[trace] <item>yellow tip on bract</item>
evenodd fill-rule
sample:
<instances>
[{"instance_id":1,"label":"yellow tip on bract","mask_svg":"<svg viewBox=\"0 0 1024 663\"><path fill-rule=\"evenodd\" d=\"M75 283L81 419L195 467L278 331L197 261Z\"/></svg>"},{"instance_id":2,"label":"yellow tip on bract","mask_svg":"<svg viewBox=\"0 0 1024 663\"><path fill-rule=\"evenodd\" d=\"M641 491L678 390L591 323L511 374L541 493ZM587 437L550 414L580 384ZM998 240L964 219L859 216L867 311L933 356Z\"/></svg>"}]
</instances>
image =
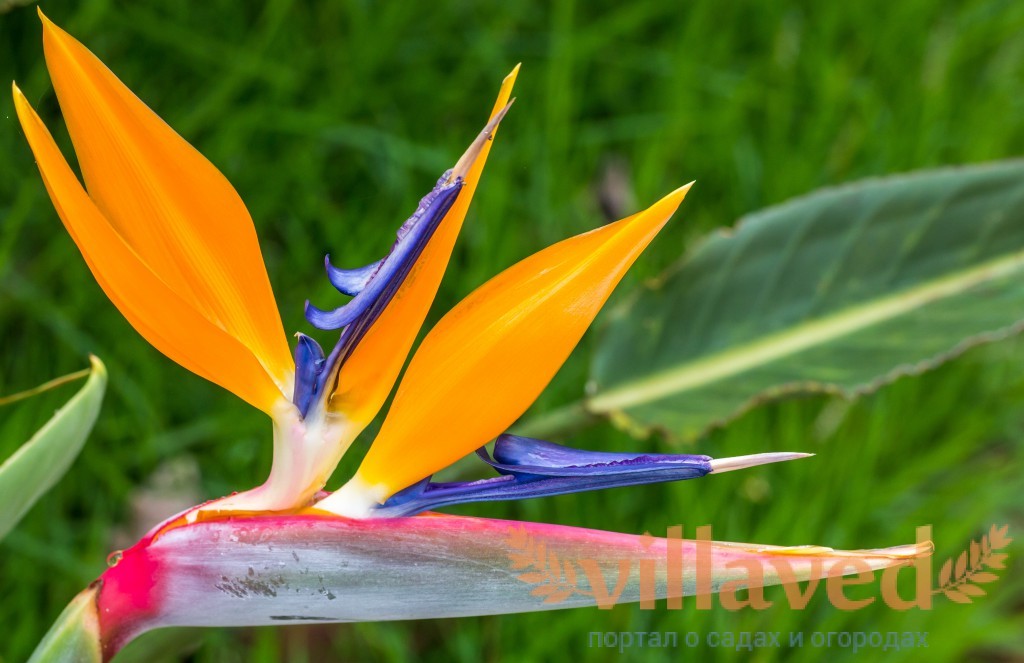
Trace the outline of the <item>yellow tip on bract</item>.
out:
<instances>
[{"instance_id":1,"label":"yellow tip on bract","mask_svg":"<svg viewBox=\"0 0 1024 663\"><path fill-rule=\"evenodd\" d=\"M56 209L102 288L141 335L176 362L269 412L286 390L294 368L250 216L236 192L216 168L167 125L115 77L90 51L40 13L46 60L88 191L79 183L47 131L15 84L13 91L18 114Z\"/></svg>"},{"instance_id":2,"label":"yellow tip on bract","mask_svg":"<svg viewBox=\"0 0 1024 663\"><path fill-rule=\"evenodd\" d=\"M374 417L383 404L395 381L436 294L489 153L493 140L485 140L482 145L474 144L475 156L467 168L463 188L451 208L440 223L397 293L342 367L330 405L331 410L343 412L348 419L366 424ZM518 64L503 81L490 116L493 121L506 107L519 69ZM493 138L496 128L489 133Z\"/></svg>"},{"instance_id":3,"label":"yellow tip on bract","mask_svg":"<svg viewBox=\"0 0 1024 663\"><path fill-rule=\"evenodd\" d=\"M628 268L673 214L691 186L679 188L643 212L604 227L555 244L514 265L477 289L445 316L426 337L407 370L385 422L356 475L357 480L372 488L378 500L438 471L506 431L542 391L571 352Z\"/></svg>"}]
</instances>

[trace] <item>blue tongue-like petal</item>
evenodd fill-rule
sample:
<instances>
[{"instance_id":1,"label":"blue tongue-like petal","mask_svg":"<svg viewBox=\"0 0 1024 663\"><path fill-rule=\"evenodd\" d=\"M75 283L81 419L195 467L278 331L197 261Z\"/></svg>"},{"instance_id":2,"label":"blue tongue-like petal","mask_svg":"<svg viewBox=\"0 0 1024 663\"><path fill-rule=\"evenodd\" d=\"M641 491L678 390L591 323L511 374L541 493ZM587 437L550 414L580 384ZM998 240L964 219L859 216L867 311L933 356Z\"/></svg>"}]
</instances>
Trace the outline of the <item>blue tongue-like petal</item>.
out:
<instances>
[{"instance_id":1,"label":"blue tongue-like petal","mask_svg":"<svg viewBox=\"0 0 1024 663\"><path fill-rule=\"evenodd\" d=\"M700 478L712 471L712 458L701 455L638 454L599 452L575 449L545 441L503 434L495 443L494 459L483 449L478 450L478 456L504 476L467 482L434 483L426 479L394 495L379 508L377 513L385 517L406 516L441 507L473 502L513 500L633 485Z\"/></svg>"},{"instance_id":2,"label":"blue tongue-like petal","mask_svg":"<svg viewBox=\"0 0 1024 663\"><path fill-rule=\"evenodd\" d=\"M360 336L376 318L394 295L456 198L463 185L461 178L449 182L447 173L442 176L433 190L421 200L414 215L401 226L397 233L397 238L387 256L377 263L353 270L337 270L327 262L329 277L338 290L355 292L354 299L334 310L323 310L307 302L305 314L307 319L314 327L324 330L336 330L362 321ZM332 278L332 269L340 284Z\"/></svg>"},{"instance_id":3,"label":"blue tongue-like petal","mask_svg":"<svg viewBox=\"0 0 1024 663\"><path fill-rule=\"evenodd\" d=\"M329 280L340 291L353 297L349 302L333 310L323 310L306 301L305 317L314 327L324 330L343 329L338 342L315 375L315 381L309 385L301 384L302 375L297 380L294 402L304 417L314 401L313 395L321 396L329 390L342 365L393 298L439 225L455 201L464 185L462 177L452 177L452 171L448 171L440 178L432 191L420 201L415 212L397 231L396 239L389 252L383 259L360 268L348 270L336 268L326 258L325 263ZM300 347L296 349L296 360L307 350Z\"/></svg>"},{"instance_id":4,"label":"blue tongue-like petal","mask_svg":"<svg viewBox=\"0 0 1024 663\"><path fill-rule=\"evenodd\" d=\"M505 434L496 439L493 459L484 447L477 451L478 456L503 476L466 482L431 482L429 477L395 494L374 512L382 517L410 516L429 510L463 503L514 500L634 485L684 480L702 477L710 473L722 473L772 463L807 457L812 454L785 452L766 453L718 459L703 455L618 453L581 450L541 440Z\"/></svg>"},{"instance_id":5,"label":"blue tongue-like petal","mask_svg":"<svg viewBox=\"0 0 1024 663\"><path fill-rule=\"evenodd\" d=\"M693 455L649 454L602 452L576 449L546 441L506 434L496 440L493 453L494 459L484 458L486 462L502 473L525 473L549 476L567 476L645 472L660 468L693 467L696 462L711 461L709 456Z\"/></svg>"}]
</instances>

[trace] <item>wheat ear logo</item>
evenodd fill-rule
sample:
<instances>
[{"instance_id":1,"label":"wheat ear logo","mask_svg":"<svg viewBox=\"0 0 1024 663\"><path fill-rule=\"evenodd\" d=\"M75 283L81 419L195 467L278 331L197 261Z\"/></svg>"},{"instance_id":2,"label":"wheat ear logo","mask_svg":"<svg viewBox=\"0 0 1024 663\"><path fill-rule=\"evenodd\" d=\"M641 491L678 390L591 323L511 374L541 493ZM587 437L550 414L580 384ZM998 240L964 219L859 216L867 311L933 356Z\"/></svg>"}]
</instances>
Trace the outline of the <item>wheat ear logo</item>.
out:
<instances>
[{"instance_id":1,"label":"wheat ear logo","mask_svg":"<svg viewBox=\"0 0 1024 663\"><path fill-rule=\"evenodd\" d=\"M1013 541L1008 536L1008 524L998 528L993 524L988 533L978 541L972 540L969 547L958 556L954 567L953 558L947 559L940 570L938 580L939 586L933 593L943 595L954 602L966 604L972 603L972 598L986 595L985 590L978 585L994 582L1000 578L992 570L1004 570L1008 553L998 552L1006 547Z\"/></svg>"},{"instance_id":2,"label":"wheat ear logo","mask_svg":"<svg viewBox=\"0 0 1024 663\"><path fill-rule=\"evenodd\" d=\"M593 596L593 591L581 589L577 584L578 574L576 564L572 559L561 560L555 551L549 551L543 541L539 541L523 528L511 528L507 539L509 546L508 557L514 570L524 571L517 576L520 581L537 585L529 594L542 598L545 603L553 604L563 602L574 594Z\"/></svg>"}]
</instances>

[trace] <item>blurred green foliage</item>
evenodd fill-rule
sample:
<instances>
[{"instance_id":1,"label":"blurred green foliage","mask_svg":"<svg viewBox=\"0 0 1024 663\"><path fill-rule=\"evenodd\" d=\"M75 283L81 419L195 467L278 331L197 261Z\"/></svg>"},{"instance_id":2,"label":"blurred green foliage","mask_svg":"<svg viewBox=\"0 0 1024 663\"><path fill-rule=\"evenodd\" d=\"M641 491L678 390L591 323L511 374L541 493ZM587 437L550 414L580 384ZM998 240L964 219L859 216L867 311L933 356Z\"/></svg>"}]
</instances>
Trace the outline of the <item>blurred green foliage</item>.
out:
<instances>
[{"instance_id":1,"label":"blurred green foliage","mask_svg":"<svg viewBox=\"0 0 1024 663\"><path fill-rule=\"evenodd\" d=\"M352 266L375 260L390 246L394 230L483 124L500 80L517 61L523 63L515 105L500 135L428 324L498 270L547 244L605 221L599 196L612 172L625 184L612 205L624 214L691 179L699 180L681 210L620 289L663 270L697 236L755 209L831 183L937 165L990 160L1024 153L1024 3L990 1L669 3L657 0L527 3L226 2L154 3L68 0L44 2L43 10L100 56L135 92L226 173L253 213L286 328L309 331L300 313L306 297L324 306L339 301L322 275L322 255ZM1020 537L1024 411L1024 343L981 348L921 379L905 379L850 406L821 398L773 404L698 442L701 451L720 456L788 449L818 452L812 460L673 485L623 489L512 504L463 506L460 512L659 534L670 524L713 525L718 540L871 548L913 541L916 525L934 524L938 562L963 549L995 521ZM65 480L0 544L0 623L8 624L2 660L23 660L71 596L100 573L106 553L138 527L136 490L169 462L198 462L200 495L210 498L263 481L270 462L270 430L262 415L168 361L141 340L106 300L55 216L7 99L0 109L0 395L81 368L88 352L101 356L110 370L108 399L91 441ZM894 613L881 605L847 614L816 598L805 611L643 611L635 607L457 620L202 632L190 661L354 660L437 661L679 658L679 651L588 649L589 631L928 631L930 649L884 653L899 660L1011 659L1024 655L1024 591L1015 542L1004 578L969 607L939 599L931 612ZM34 6L0 15L0 80L16 79L71 156L45 69ZM539 402L537 412L577 399L584 382L590 341L586 340ZM573 435L573 443L598 448L661 448L660 440L636 441L603 425ZM33 415L0 413L0 452L10 453L10 428L31 431ZM760 650L757 660L819 660L822 649ZM748 654L700 647L700 660L747 659ZM372 438L371 429L331 483L336 486ZM831 649L829 660L856 659L852 651Z\"/></svg>"}]
</instances>

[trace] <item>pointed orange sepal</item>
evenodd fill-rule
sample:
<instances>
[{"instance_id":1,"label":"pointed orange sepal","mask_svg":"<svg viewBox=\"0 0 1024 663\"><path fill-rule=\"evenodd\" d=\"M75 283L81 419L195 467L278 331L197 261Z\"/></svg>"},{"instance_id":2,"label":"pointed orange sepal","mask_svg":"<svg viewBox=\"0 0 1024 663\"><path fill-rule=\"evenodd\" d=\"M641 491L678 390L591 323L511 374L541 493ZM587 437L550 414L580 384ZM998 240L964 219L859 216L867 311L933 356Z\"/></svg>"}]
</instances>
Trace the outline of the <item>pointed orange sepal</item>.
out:
<instances>
[{"instance_id":1,"label":"pointed orange sepal","mask_svg":"<svg viewBox=\"0 0 1024 663\"><path fill-rule=\"evenodd\" d=\"M448 465L504 432L535 400L571 352L622 276L678 207L689 188L688 184L665 197L647 210L608 226L562 241L514 265L476 290L445 316L423 341L408 369L381 430L355 477L355 484L366 486L378 501Z\"/></svg>"},{"instance_id":2,"label":"pointed orange sepal","mask_svg":"<svg viewBox=\"0 0 1024 663\"><path fill-rule=\"evenodd\" d=\"M376 415L391 390L436 294L486 161L497 128L487 130L474 143L453 170L464 177L464 185L458 197L439 225L397 293L342 367L330 405L332 410L343 412L348 419L366 424ZM509 103L512 89L519 71L518 64L504 80L490 116L491 121L498 120Z\"/></svg>"},{"instance_id":3,"label":"pointed orange sepal","mask_svg":"<svg viewBox=\"0 0 1024 663\"><path fill-rule=\"evenodd\" d=\"M172 359L266 411L289 390L293 364L251 219L241 199L215 167L178 135L129 90L94 55L41 13L45 58L73 142L88 193L81 186L38 117L15 88L15 100L19 116L57 210L102 287L140 333Z\"/></svg>"}]
</instances>

